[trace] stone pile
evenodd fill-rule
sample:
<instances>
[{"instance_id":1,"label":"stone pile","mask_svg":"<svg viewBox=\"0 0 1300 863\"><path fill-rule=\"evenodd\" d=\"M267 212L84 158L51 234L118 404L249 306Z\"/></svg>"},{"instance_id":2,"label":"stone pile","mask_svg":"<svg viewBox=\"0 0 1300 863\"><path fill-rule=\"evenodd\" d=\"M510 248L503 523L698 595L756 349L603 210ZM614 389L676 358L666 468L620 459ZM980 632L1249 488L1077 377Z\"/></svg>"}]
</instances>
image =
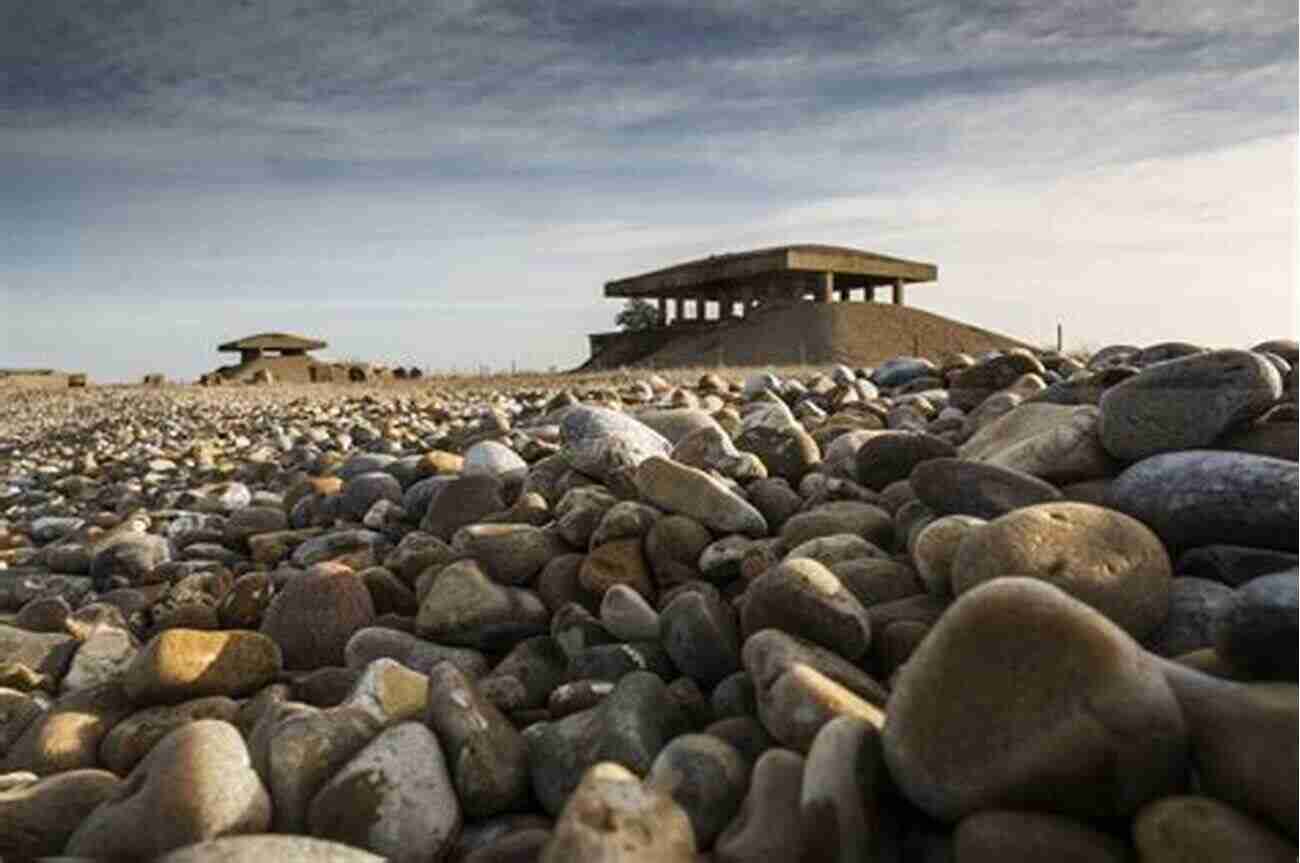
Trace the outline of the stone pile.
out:
<instances>
[{"instance_id":1,"label":"stone pile","mask_svg":"<svg viewBox=\"0 0 1300 863\"><path fill-rule=\"evenodd\" d=\"M659 375L573 392L554 387L503 390L115 389L16 396L0 416L0 856L183 861L532 861L1295 860L1297 835L1297 347L1278 340L1238 351L1183 344L1108 347L1083 360L1021 351L942 360L900 356L875 368L732 381L714 372L677 386Z\"/></svg>"}]
</instances>

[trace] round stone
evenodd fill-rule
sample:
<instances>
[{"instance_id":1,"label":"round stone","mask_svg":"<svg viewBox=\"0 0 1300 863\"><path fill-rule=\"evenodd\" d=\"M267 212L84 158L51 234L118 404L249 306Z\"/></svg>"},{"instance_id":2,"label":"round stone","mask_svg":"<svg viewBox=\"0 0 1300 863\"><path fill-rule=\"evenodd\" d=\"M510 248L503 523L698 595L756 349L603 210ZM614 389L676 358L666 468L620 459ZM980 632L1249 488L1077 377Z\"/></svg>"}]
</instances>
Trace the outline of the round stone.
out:
<instances>
[{"instance_id":1,"label":"round stone","mask_svg":"<svg viewBox=\"0 0 1300 863\"><path fill-rule=\"evenodd\" d=\"M354 633L372 623L375 615L372 597L364 582L351 571L322 567L292 577L274 597L264 614L260 630L281 648L286 669L312 669L324 666L340 666L344 664L344 648Z\"/></svg>"},{"instance_id":2,"label":"round stone","mask_svg":"<svg viewBox=\"0 0 1300 863\"><path fill-rule=\"evenodd\" d=\"M917 498L939 515L958 514L989 520L1019 508L1062 499L1062 493L1050 483L1020 471L967 459L936 458L917 465L908 478Z\"/></svg>"},{"instance_id":3,"label":"round stone","mask_svg":"<svg viewBox=\"0 0 1300 863\"><path fill-rule=\"evenodd\" d=\"M582 860L616 860L633 863L695 863L697 847L690 820L673 798L649 783L643 784L638 777L620 764L604 760L588 769L558 818L553 835L538 859L539 863L565 863Z\"/></svg>"},{"instance_id":4,"label":"round stone","mask_svg":"<svg viewBox=\"0 0 1300 863\"><path fill-rule=\"evenodd\" d=\"M676 668L707 688L711 688L740 668L740 642L732 612L720 602L703 593L691 591L679 594L664 609L660 617L663 645Z\"/></svg>"},{"instance_id":5,"label":"round stone","mask_svg":"<svg viewBox=\"0 0 1300 863\"><path fill-rule=\"evenodd\" d=\"M767 523L759 511L720 482L704 472L659 456L650 456L641 462L634 475L635 487L645 501L667 512L689 516L711 530L721 533L740 533L757 537L767 534Z\"/></svg>"},{"instance_id":6,"label":"round stone","mask_svg":"<svg viewBox=\"0 0 1300 863\"><path fill-rule=\"evenodd\" d=\"M1218 652L1229 664L1257 678L1295 681L1297 677L1297 657L1294 648L1300 637L1298 623L1298 585L1300 578L1294 570L1258 577L1239 588L1224 603L1213 623L1213 643Z\"/></svg>"},{"instance_id":7,"label":"round stone","mask_svg":"<svg viewBox=\"0 0 1300 863\"><path fill-rule=\"evenodd\" d=\"M972 532L961 544L952 565L952 588L957 595L1004 575L1023 575L1042 579L1101 612L1137 639L1144 638L1163 622L1168 612L1172 567L1162 543L1145 525L1121 513L1084 503L1064 502L1037 505L1013 511Z\"/></svg>"},{"instance_id":8,"label":"round stone","mask_svg":"<svg viewBox=\"0 0 1300 863\"><path fill-rule=\"evenodd\" d=\"M1133 824L1134 843L1144 863L1187 863L1236 860L1264 863L1282 863L1296 860L1296 846L1267 826L1219 801L1205 796L1173 796L1152 803L1138 813Z\"/></svg>"},{"instance_id":9,"label":"round stone","mask_svg":"<svg viewBox=\"0 0 1300 863\"><path fill-rule=\"evenodd\" d=\"M1164 622L1143 640L1143 647L1160 657L1173 658L1213 645L1214 641L1214 625L1225 607L1234 598L1234 591L1225 585L1205 579L1184 576L1174 578L1171 583L1169 613Z\"/></svg>"},{"instance_id":10,"label":"round stone","mask_svg":"<svg viewBox=\"0 0 1300 863\"><path fill-rule=\"evenodd\" d=\"M878 491L895 481L908 478L915 467L931 459L956 457L956 450L947 440L924 433L900 432L887 432L871 436L860 445L855 453L855 476L858 482L867 488Z\"/></svg>"},{"instance_id":11,"label":"round stone","mask_svg":"<svg viewBox=\"0 0 1300 863\"><path fill-rule=\"evenodd\" d=\"M1206 447L1228 430L1249 422L1269 408L1282 394L1282 379L1276 368L1260 355L1240 350L1221 350L1196 354L1147 366L1138 374L1106 390L1101 399L1101 442L1110 454L1125 461L1135 461L1163 452Z\"/></svg>"},{"instance_id":12,"label":"round stone","mask_svg":"<svg viewBox=\"0 0 1300 863\"><path fill-rule=\"evenodd\" d=\"M74 831L97 807L120 793L122 780L108 771L96 769L79 769L65 772L26 784L0 789L0 855L7 860L28 860L59 855Z\"/></svg>"},{"instance_id":13,"label":"round stone","mask_svg":"<svg viewBox=\"0 0 1300 863\"><path fill-rule=\"evenodd\" d=\"M965 863L997 863L1008 860L1039 860L1054 859L1079 863L1124 863L1130 859L1129 850L1123 841L1077 819L1041 812L995 810L977 813L962 819L953 836L954 856Z\"/></svg>"},{"instance_id":14,"label":"round stone","mask_svg":"<svg viewBox=\"0 0 1300 863\"><path fill-rule=\"evenodd\" d=\"M748 786L749 767L736 749L719 738L705 734L686 734L673 739L656 757L646 778L647 786L666 793L681 806L690 820L697 846L702 849L711 847L715 839L738 811Z\"/></svg>"},{"instance_id":15,"label":"round stone","mask_svg":"<svg viewBox=\"0 0 1300 863\"><path fill-rule=\"evenodd\" d=\"M800 820L800 805L804 760L800 754L784 748L770 748L760 757L754 767L748 792L737 815L718 837L714 845L714 858L721 863L744 863L769 860L799 860L802 852L802 830Z\"/></svg>"},{"instance_id":16,"label":"round stone","mask_svg":"<svg viewBox=\"0 0 1300 863\"><path fill-rule=\"evenodd\" d=\"M399 481L387 472L375 471L356 475L346 481L340 494L340 513L353 521L359 522L377 501L386 500L399 505L403 499L403 492Z\"/></svg>"},{"instance_id":17,"label":"round stone","mask_svg":"<svg viewBox=\"0 0 1300 863\"><path fill-rule=\"evenodd\" d=\"M765 628L780 629L831 649L851 660L856 660L865 654L870 642L870 626L865 610L857 600L824 565L808 559L794 558L770 569L749 585L741 615L741 627L745 638Z\"/></svg>"},{"instance_id":18,"label":"round stone","mask_svg":"<svg viewBox=\"0 0 1300 863\"><path fill-rule=\"evenodd\" d=\"M962 542L988 523L984 519L966 515L949 515L937 519L923 526L915 535L911 550L911 556L917 572L927 591L933 596L942 598L951 596L953 592L952 575L953 565Z\"/></svg>"},{"instance_id":19,"label":"round stone","mask_svg":"<svg viewBox=\"0 0 1300 863\"><path fill-rule=\"evenodd\" d=\"M401 722L382 731L328 781L311 802L307 819L312 835L341 842L375 852L396 863L420 863L441 858L461 827L462 813L442 749L435 734L418 722Z\"/></svg>"},{"instance_id":20,"label":"round stone","mask_svg":"<svg viewBox=\"0 0 1300 863\"><path fill-rule=\"evenodd\" d=\"M272 681L282 668L282 654L276 643L266 635L246 630L208 631L173 628L159 633L140 650L122 676L123 689L131 700L142 705L167 704L216 695L235 698L251 694Z\"/></svg>"},{"instance_id":21,"label":"round stone","mask_svg":"<svg viewBox=\"0 0 1300 863\"><path fill-rule=\"evenodd\" d=\"M132 772L121 795L97 808L78 828L70 839L64 852L71 856L149 859L177 848L226 835L261 833L271 826L271 800L251 765L249 753L236 727L215 719L201 719L183 726L167 735ZM151 829L138 829L147 822Z\"/></svg>"},{"instance_id":22,"label":"round stone","mask_svg":"<svg viewBox=\"0 0 1300 863\"><path fill-rule=\"evenodd\" d=\"M427 711L423 717L445 749L458 799L468 817L481 817L522 808L528 801L530 786L526 744L517 730L496 707L486 700L471 680L451 664L444 661L429 671Z\"/></svg>"},{"instance_id":23,"label":"round stone","mask_svg":"<svg viewBox=\"0 0 1300 863\"><path fill-rule=\"evenodd\" d=\"M1238 545L1295 552L1297 548L1297 523L1300 518L1300 474L1296 462L1243 453L1193 450L1152 456L1129 467L1116 478L1109 491L1108 505L1147 524L1174 553L1193 547L1214 544Z\"/></svg>"},{"instance_id":24,"label":"round stone","mask_svg":"<svg viewBox=\"0 0 1300 863\"><path fill-rule=\"evenodd\" d=\"M1188 752L1183 714L1159 667L1119 627L1058 589L1035 579L1003 578L979 586L957 599L897 675L882 736L889 771L908 799L934 817L950 822L985 809L1024 808L1084 817L1124 816L1182 786Z\"/></svg>"}]
</instances>

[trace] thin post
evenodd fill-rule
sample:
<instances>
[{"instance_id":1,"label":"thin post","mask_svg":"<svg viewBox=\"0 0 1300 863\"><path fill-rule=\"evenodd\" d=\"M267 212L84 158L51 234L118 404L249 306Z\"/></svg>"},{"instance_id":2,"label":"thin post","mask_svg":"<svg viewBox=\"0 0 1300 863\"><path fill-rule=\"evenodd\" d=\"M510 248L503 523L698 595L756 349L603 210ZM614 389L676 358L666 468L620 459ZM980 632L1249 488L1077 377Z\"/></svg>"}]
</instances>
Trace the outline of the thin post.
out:
<instances>
[{"instance_id":1,"label":"thin post","mask_svg":"<svg viewBox=\"0 0 1300 863\"><path fill-rule=\"evenodd\" d=\"M829 303L833 302L834 294L834 273L830 271L820 273L820 280L819 289L816 296L816 301L820 303Z\"/></svg>"},{"instance_id":2,"label":"thin post","mask_svg":"<svg viewBox=\"0 0 1300 863\"><path fill-rule=\"evenodd\" d=\"M1058 321L1056 328L1056 350L1058 354L1063 353L1063 328L1061 322Z\"/></svg>"}]
</instances>

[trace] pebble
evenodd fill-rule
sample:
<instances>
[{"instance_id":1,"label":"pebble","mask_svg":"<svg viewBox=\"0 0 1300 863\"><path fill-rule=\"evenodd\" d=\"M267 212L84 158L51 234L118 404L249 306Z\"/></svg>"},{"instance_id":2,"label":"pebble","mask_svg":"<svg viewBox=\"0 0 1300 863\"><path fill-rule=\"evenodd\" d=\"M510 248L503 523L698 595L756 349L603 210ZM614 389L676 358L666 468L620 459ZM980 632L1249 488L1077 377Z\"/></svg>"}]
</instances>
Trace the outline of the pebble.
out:
<instances>
[{"instance_id":1,"label":"pebble","mask_svg":"<svg viewBox=\"0 0 1300 863\"><path fill-rule=\"evenodd\" d=\"M1212 634L1214 646L1221 657L1232 666L1258 679L1297 680L1297 657L1294 648L1300 635L1298 619L1298 590L1300 575L1294 570L1254 578L1224 600L1214 617Z\"/></svg>"},{"instance_id":2,"label":"pebble","mask_svg":"<svg viewBox=\"0 0 1300 863\"><path fill-rule=\"evenodd\" d=\"M709 529L722 533L738 533L760 537L767 533L767 523L760 512L717 480L704 472L659 456L649 456L639 464L633 480L637 490L645 500L667 512L691 517Z\"/></svg>"},{"instance_id":3,"label":"pebble","mask_svg":"<svg viewBox=\"0 0 1300 863\"><path fill-rule=\"evenodd\" d=\"M953 592L958 596L976 586L1006 575L1024 575L1044 580L1096 609L1139 640L1150 634L1168 615L1172 566L1162 542L1142 523L1121 513L1084 503L1064 502L1040 504L1015 510L976 529L963 539L951 566Z\"/></svg>"},{"instance_id":4,"label":"pebble","mask_svg":"<svg viewBox=\"0 0 1300 863\"><path fill-rule=\"evenodd\" d=\"M120 794L102 804L84 820L70 838L64 851L67 855L137 859L154 857L189 844L228 835L260 833L271 827L271 799L257 774L253 771L246 746L235 726L216 719L200 719L172 731L133 769Z\"/></svg>"},{"instance_id":5,"label":"pebble","mask_svg":"<svg viewBox=\"0 0 1300 863\"><path fill-rule=\"evenodd\" d=\"M419 722L401 722L382 731L336 773L311 800L307 821L311 835L363 848L397 863L417 863L440 858L452 843L462 824L462 812L439 739Z\"/></svg>"},{"instance_id":6,"label":"pebble","mask_svg":"<svg viewBox=\"0 0 1300 863\"><path fill-rule=\"evenodd\" d=\"M1108 505L1147 524L1174 553L1198 546L1219 544L1257 547L1294 553L1297 549L1297 524L1300 519L1300 473L1295 462L1249 454L1202 450L1192 450L1156 455L1133 464L1117 477L1108 492Z\"/></svg>"},{"instance_id":7,"label":"pebble","mask_svg":"<svg viewBox=\"0 0 1300 863\"><path fill-rule=\"evenodd\" d=\"M1107 389L1100 399L1102 445L1115 457L1130 463L1163 452L1207 447L1228 430L1247 424L1266 411L1282 394L1282 377L1264 357L1248 351L1223 350L1196 354L1149 365L1138 374Z\"/></svg>"},{"instance_id":8,"label":"pebble","mask_svg":"<svg viewBox=\"0 0 1300 863\"><path fill-rule=\"evenodd\" d=\"M747 389L723 373L564 379L531 378L470 388L431 377L399 386L91 388L70 393L14 394L0 425L0 844L10 824L40 824L40 855L90 853L66 841L115 807L114 824L199 798L215 825L226 801L250 800L256 834L207 839L193 825L173 849L146 848L148 830L112 829L142 859L563 859L579 853L717 860L1115 858L1116 840L1156 859L1190 851L1266 859L1269 836L1294 850L1296 794L1294 342L1221 352L1177 342L1105 349L1086 361L1030 352L889 360L872 369L753 376ZM167 756L171 738L215 725L240 730L200 758ZM610 781L592 795L574 793L593 767ZM156 798L189 758L194 782ZM74 801L75 781L114 789ZM1196 400L1168 383L1194 381Z\"/></svg>"},{"instance_id":9,"label":"pebble","mask_svg":"<svg viewBox=\"0 0 1300 863\"><path fill-rule=\"evenodd\" d=\"M1130 816L1146 803L1183 787L1189 736L1180 705L1155 660L1147 658L1135 642L1107 619L1048 583L1029 578L1002 578L988 582L959 597L902 669L890 698L883 733L884 753L891 774L907 797L935 818L952 822L978 811L997 808L1024 808L1084 817ZM1072 777L1067 786L1057 780L1062 774Z\"/></svg>"}]
</instances>

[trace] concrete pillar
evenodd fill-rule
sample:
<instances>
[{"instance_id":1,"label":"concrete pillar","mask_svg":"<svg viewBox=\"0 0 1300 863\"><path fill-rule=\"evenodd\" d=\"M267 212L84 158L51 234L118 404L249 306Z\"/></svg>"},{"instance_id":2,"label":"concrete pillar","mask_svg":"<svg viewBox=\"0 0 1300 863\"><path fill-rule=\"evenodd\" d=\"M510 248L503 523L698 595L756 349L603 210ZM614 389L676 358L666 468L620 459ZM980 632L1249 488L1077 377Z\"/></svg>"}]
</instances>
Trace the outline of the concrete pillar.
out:
<instances>
[{"instance_id":1,"label":"concrete pillar","mask_svg":"<svg viewBox=\"0 0 1300 863\"><path fill-rule=\"evenodd\" d=\"M892 290L892 302L896 305L904 305L904 284L902 278L896 278Z\"/></svg>"},{"instance_id":2,"label":"concrete pillar","mask_svg":"<svg viewBox=\"0 0 1300 863\"><path fill-rule=\"evenodd\" d=\"M864 289L864 302L875 302L875 286L868 284Z\"/></svg>"},{"instance_id":3,"label":"concrete pillar","mask_svg":"<svg viewBox=\"0 0 1300 863\"><path fill-rule=\"evenodd\" d=\"M838 301L842 303L851 302L851 288L841 288L836 291L838 297Z\"/></svg>"},{"instance_id":4,"label":"concrete pillar","mask_svg":"<svg viewBox=\"0 0 1300 863\"><path fill-rule=\"evenodd\" d=\"M655 303L657 314L657 325L661 327L667 325L667 314L666 301L664 297L655 297Z\"/></svg>"},{"instance_id":5,"label":"concrete pillar","mask_svg":"<svg viewBox=\"0 0 1300 863\"><path fill-rule=\"evenodd\" d=\"M819 282L817 290L815 294L815 301L821 303L828 303L833 302L834 286L834 273L829 271L820 274Z\"/></svg>"}]
</instances>

